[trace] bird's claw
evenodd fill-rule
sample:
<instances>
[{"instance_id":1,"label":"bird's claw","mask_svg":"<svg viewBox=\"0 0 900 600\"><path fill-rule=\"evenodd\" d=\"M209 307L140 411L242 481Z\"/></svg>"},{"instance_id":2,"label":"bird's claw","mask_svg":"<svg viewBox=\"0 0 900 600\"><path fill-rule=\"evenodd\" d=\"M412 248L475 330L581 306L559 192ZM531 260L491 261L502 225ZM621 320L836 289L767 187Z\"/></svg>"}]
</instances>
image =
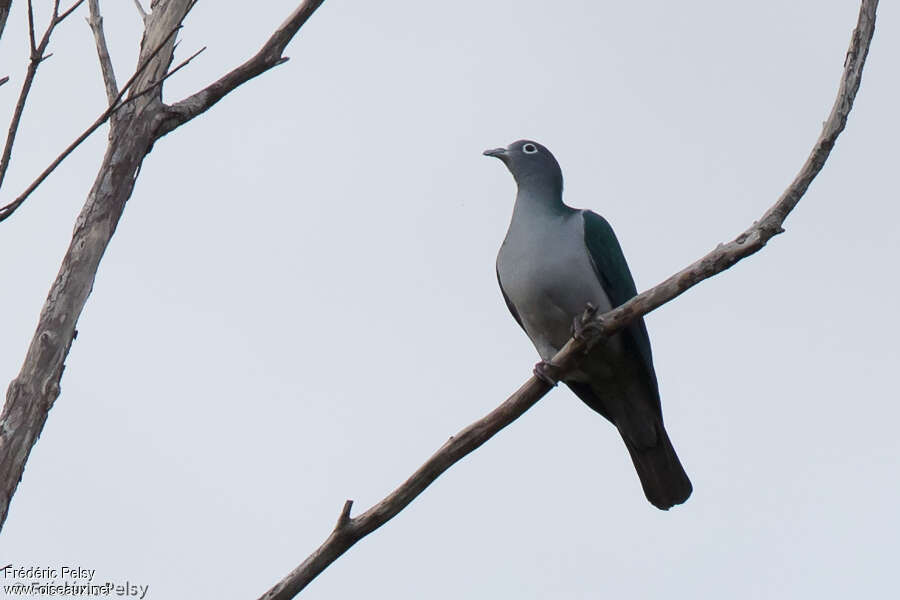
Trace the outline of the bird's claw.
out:
<instances>
[{"instance_id":1,"label":"bird's claw","mask_svg":"<svg viewBox=\"0 0 900 600\"><path fill-rule=\"evenodd\" d=\"M533 372L536 377L551 387L555 387L559 381L559 367L547 361L542 360L535 365Z\"/></svg>"},{"instance_id":2,"label":"bird's claw","mask_svg":"<svg viewBox=\"0 0 900 600\"><path fill-rule=\"evenodd\" d=\"M599 331L599 324L593 321L594 317L598 313L598 308L588 303L583 313L574 318L572 328L574 338L579 341L584 341L591 334Z\"/></svg>"}]
</instances>

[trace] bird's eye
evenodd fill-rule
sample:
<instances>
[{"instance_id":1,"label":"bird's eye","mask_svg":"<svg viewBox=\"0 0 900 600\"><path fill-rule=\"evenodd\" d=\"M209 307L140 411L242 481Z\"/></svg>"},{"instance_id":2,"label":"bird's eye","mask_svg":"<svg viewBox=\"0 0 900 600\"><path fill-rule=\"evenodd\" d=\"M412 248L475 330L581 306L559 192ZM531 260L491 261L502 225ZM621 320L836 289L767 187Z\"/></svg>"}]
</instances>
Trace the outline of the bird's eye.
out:
<instances>
[{"instance_id":1,"label":"bird's eye","mask_svg":"<svg viewBox=\"0 0 900 600\"><path fill-rule=\"evenodd\" d=\"M534 144L528 143L522 147L523 152L527 154L532 154L537 153L538 149L537 148Z\"/></svg>"}]
</instances>

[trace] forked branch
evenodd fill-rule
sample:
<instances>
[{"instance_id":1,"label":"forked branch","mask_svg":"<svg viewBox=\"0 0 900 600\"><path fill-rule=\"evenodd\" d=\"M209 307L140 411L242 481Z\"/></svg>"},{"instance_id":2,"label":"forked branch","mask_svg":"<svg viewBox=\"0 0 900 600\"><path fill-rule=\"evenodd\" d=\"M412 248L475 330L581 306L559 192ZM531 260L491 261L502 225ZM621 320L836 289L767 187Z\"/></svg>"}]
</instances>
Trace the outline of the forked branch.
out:
<instances>
[{"instance_id":1,"label":"forked branch","mask_svg":"<svg viewBox=\"0 0 900 600\"><path fill-rule=\"evenodd\" d=\"M168 107L161 101L163 81L189 62L193 56L171 70L174 47L173 37L196 0L154 0L151 13L147 15L136 72L118 92L103 115L44 172L16 202L0 210L0 220L8 216L60 161L95 128L112 115L109 141L103 162L76 223L70 244L40 315L37 327L18 375L9 385L0 419L0 528L5 521L12 498L20 481L32 447L40 435L49 413L60 393L60 383L78 319L92 290L98 267L134 188L143 161L160 135L159 124L166 120ZM266 46L280 53L321 1L302 3ZM57 16L58 6L55 2L53 23L57 23L74 9Z\"/></svg>"},{"instance_id":2,"label":"forked branch","mask_svg":"<svg viewBox=\"0 0 900 600\"><path fill-rule=\"evenodd\" d=\"M805 193L810 183L821 170L846 122L858 90L865 61L874 31L878 0L863 0L846 59L836 101L811 154L793 181L779 199L759 220L729 243L721 245L705 256L661 283L605 314L592 318L581 339L571 339L551 361L562 376L575 368L594 343L619 331L635 319L672 300L691 287L729 268L742 259L758 251L774 236L782 232L784 220ZM408 479L380 502L357 517L349 518L350 500L346 503L334 531L308 558L262 596L260 600L286 600L293 597L351 546L395 516L440 475L530 408L552 388L536 377L531 377L510 397L490 413L453 436Z\"/></svg>"},{"instance_id":3,"label":"forked branch","mask_svg":"<svg viewBox=\"0 0 900 600\"><path fill-rule=\"evenodd\" d=\"M20 92L9 127L3 152L0 156L0 186L1 188L7 172L15 139L28 96L40 63L50 57L45 53L54 29L82 4L84 0L78 0L68 9L61 14L59 12L59 0L54 0L50 21L40 41L36 42L32 2L28 0L27 9L29 29L29 37L31 49L29 62ZM5 23L6 16L0 9L0 15ZM9 3L6 3L6 10L9 10Z\"/></svg>"}]
</instances>

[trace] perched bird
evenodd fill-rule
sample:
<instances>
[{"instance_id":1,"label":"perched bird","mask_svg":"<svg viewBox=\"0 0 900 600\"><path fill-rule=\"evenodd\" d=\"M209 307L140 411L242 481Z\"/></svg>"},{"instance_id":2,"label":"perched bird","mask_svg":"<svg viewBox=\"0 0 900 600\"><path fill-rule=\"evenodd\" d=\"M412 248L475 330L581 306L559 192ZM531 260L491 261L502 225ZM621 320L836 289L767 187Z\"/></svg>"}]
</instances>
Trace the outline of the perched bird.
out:
<instances>
[{"instance_id":1,"label":"perched bird","mask_svg":"<svg viewBox=\"0 0 900 600\"><path fill-rule=\"evenodd\" d=\"M562 202L563 180L559 164L547 148L534 141L519 140L506 147L484 151L484 155L499 158L513 175L518 187L511 223L496 260L497 276L506 305L535 346L541 358L534 373L554 384L548 362L571 336L588 304L603 313L637 295L635 284L615 234L606 219L590 211L571 208ZM623 330L593 347L577 369L563 380L588 406L610 421L620 432L637 472L647 499L663 511L686 500L693 489L665 430L648 334L643 319L637 319Z\"/></svg>"}]
</instances>

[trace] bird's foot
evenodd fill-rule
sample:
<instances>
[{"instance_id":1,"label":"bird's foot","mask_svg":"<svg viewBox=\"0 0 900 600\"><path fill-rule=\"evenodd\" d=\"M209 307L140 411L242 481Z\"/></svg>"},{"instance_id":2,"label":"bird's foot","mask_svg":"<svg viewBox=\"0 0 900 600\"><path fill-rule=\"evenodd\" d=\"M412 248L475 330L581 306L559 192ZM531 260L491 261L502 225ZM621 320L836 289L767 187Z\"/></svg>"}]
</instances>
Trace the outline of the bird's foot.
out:
<instances>
[{"instance_id":1,"label":"bird's foot","mask_svg":"<svg viewBox=\"0 0 900 600\"><path fill-rule=\"evenodd\" d=\"M547 361L542 360L535 365L533 372L536 377L551 387L555 387L558 383L560 379L560 368Z\"/></svg>"},{"instance_id":2,"label":"bird's foot","mask_svg":"<svg viewBox=\"0 0 900 600\"><path fill-rule=\"evenodd\" d=\"M585 341L587 337L599 332L600 328L599 324L593 320L599 309L588 302L583 314L574 317L572 328L574 338L579 341Z\"/></svg>"}]
</instances>

